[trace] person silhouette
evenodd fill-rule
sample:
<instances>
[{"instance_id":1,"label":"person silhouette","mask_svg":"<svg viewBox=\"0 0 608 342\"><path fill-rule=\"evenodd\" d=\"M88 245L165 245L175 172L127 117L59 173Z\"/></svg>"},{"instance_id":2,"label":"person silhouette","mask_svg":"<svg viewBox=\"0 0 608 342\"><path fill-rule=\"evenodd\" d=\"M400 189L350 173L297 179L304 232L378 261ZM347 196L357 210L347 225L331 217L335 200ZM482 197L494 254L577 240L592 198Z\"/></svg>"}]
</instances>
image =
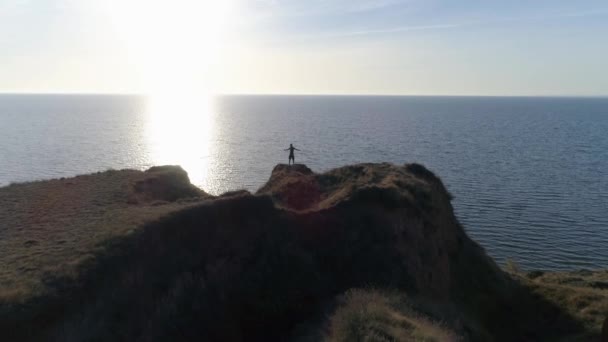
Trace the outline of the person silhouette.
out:
<instances>
[{"instance_id":1,"label":"person silhouette","mask_svg":"<svg viewBox=\"0 0 608 342\"><path fill-rule=\"evenodd\" d=\"M289 158L288 165L291 165L291 163L295 164L295 161L294 150L300 151L300 150L292 146L294 145L290 144L290 147L286 149L285 150L285 151L289 151Z\"/></svg>"}]
</instances>

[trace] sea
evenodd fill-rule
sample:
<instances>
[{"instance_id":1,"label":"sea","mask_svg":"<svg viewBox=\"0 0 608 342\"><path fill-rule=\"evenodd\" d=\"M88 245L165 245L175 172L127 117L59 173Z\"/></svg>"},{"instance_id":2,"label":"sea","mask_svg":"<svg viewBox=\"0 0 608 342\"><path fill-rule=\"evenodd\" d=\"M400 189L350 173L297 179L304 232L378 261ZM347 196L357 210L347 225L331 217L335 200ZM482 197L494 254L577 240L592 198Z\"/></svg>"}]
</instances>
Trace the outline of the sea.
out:
<instances>
[{"instance_id":1,"label":"sea","mask_svg":"<svg viewBox=\"0 0 608 342\"><path fill-rule=\"evenodd\" d=\"M274 165L288 162L287 148L291 142L297 149L296 160L319 172L348 164L368 162L421 163L440 176L452 194L456 214L470 236L482 245L500 265L511 259L524 270L567 270L608 268L608 98L530 97L340 96L183 96L179 94L154 96L118 95L6 95L0 95L0 185L70 176L110 169L145 169L153 165L170 164L183 165L193 183L212 194L239 189L256 190L267 181Z\"/></svg>"}]
</instances>

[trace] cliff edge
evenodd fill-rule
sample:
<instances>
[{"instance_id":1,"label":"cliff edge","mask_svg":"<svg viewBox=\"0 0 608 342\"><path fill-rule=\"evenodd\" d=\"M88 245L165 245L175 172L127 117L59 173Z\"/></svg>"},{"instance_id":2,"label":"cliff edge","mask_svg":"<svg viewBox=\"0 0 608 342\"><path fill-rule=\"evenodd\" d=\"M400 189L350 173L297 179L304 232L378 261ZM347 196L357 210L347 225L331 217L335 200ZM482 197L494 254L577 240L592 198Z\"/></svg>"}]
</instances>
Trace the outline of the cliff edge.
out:
<instances>
[{"instance_id":1,"label":"cliff edge","mask_svg":"<svg viewBox=\"0 0 608 342\"><path fill-rule=\"evenodd\" d=\"M379 164L359 164L334 169L322 174L316 174L303 165L276 165L268 182L256 194L271 197L276 207L307 217L323 216L332 217L350 217L366 213L371 221L365 226L387 235L381 252L387 255L393 253L391 269L395 271L397 277L409 277L410 281L401 278L403 286L407 285L414 291L444 298L454 298L462 293L462 283L468 281L469 269L475 268L477 281L485 288L504 288L505 279L501 271L479 246L468 237L454 215L450 195L438 177L418 163L401 166L383 163ZM352 222L343 229L359 230L363 222ZM351 232L345 231L326 238L344 241L342 233L347 236ZM337 228L324 227L322 231L327 232Z\"/></svg>"},{"instance_id":2,"label":"cliff edge","mask_svg":"<svg viewBox=\"0 0 608 342\"><path fill-rule=\"evenodd\" d=\"M53 305L30 303L25 306L0 306L0 334L17 340L132 341L198 340L223 341L266 340L396 340L535 341L579 334L583 329L577 321L554 304L538 296L499 268L480 246L470 239L454 214L450 195L439 178L420 164L395 165L383 163L350 165L318 174L303 165L276 165L267 183L255 195L243 190L212 198L185 185L183 181L151 180L136 181L125 199L127 205L142 205L150 211L157 205L165 210L129 233L108 238L94 257L79 265L76 276L59 275L46 282L54 295ZM15 307L31 312L24 316L15 316ZM173 192L195 199L184 202Z\"/></svg>"}]
</instances>

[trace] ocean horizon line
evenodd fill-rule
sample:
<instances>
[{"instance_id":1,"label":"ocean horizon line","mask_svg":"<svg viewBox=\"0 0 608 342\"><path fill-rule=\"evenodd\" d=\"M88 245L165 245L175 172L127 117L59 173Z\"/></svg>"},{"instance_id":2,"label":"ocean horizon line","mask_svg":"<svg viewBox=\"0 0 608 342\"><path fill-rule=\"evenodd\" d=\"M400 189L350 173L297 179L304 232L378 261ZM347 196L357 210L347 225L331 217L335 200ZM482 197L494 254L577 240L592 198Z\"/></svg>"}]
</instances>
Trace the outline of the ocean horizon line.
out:
<instances>
[{"instance_id":1,"label":"ocean horizon line","mask_svg":"<svg viewBox=\"0 0 608 342\"><path fill-rule=\"evenodd\" d=\"M440 98L567 98L604 99L608 99L608 95L485 95L463 94L354 94L329 93L325 94L305 93L226 93L202 94L200 95L206 95L210 97L237 96L266 97L417 97ZM122 93L116 92L0 92L0 96L138 96L147 97L154 96L154 94L140 93L132 93L126 92Z\"/></svg>"}]
</instances>

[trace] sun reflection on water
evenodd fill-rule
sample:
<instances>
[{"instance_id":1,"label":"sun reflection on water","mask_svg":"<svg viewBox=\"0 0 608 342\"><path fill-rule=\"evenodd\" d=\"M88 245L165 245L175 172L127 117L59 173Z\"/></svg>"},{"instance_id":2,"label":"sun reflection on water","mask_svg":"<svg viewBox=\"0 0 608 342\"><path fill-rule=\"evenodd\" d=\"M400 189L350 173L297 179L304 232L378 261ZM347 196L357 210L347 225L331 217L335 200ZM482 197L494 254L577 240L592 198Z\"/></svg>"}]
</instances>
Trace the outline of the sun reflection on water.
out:
<instances>
[{"instance_id":1,"label":"sun reflection on water","mask_svg":"<svg viewBox=\"0 0 608 342\"><path fill-rule=\"evenodd\" d=\"M150 162L155 165L180 165L187 171L191 182L200 187L204 187L208 177L210 158L215 129L215 115L213 111L211 98L205 95L181 94L169 96L166 94L157 96L148 96L146 103L146 136L148 141L150 153Z\"/></svg>"}]
</instances>

